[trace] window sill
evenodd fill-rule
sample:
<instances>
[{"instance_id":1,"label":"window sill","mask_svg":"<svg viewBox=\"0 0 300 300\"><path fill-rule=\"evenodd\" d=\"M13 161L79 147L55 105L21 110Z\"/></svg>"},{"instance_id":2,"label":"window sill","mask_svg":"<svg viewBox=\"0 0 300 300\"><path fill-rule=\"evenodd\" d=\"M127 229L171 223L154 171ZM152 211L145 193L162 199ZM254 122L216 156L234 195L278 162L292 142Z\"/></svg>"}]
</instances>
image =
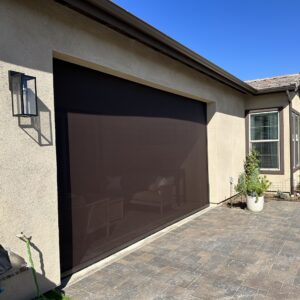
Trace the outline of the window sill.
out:
<instances>
[{"instance_id":1,"label":"window sill","mask_svg":"<svg viewBox=\"0 0 300 300\"><path fill-rule=\"evenodd\" d=\"M263 175L283 175L284 173L284 171L282 170L260 170L260 174Z\"/></svg>"}]
</instances>

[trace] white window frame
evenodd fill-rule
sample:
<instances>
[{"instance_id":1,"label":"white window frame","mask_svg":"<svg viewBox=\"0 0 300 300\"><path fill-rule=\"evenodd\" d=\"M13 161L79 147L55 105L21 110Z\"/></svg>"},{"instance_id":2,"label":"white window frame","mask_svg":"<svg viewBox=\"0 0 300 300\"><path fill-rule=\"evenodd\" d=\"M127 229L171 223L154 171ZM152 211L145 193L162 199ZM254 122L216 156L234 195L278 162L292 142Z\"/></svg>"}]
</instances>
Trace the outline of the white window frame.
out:
<instances>
[{"instance_id":1,"label":"white window frame","mask_svg":"<svg viewBox=\"0 0 300 300\"><path fill-rule=\"evenodd\" d=\"M249 114L249 133L248 131L249 137L249 149L251 152L252 148L252 143L267 142L277 142L278 152L278 168L260 168L261 171L280 171L281 162L280 143L280 114L278 110L271 110L271 111L251 112ZM277 139L261 140L252 140L251 137L251 116L254 115L270 114L273 113L277 113L278 115L278 137Z\"/></svg>"}]
</instances>

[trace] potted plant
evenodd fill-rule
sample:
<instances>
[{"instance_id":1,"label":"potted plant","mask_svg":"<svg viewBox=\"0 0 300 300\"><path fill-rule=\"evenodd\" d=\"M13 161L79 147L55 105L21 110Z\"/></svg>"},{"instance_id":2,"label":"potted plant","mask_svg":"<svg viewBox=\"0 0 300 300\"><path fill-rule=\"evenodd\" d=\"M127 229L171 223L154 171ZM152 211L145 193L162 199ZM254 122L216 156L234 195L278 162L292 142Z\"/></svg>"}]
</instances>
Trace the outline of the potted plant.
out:
<instances>
[{"instance_id":1,"label":"potted plant","mask_svg":"<svg viewBox=\"0 0 300 300\"><path fill-rule=\"evenodd\" d=\"M235 186L235 190L240 193L246 196L247 202L247 207L250 211L257 212L262 211L264 204L264 193L267 191L271 184L266 178L265 176L260 176L259 169L259 164L258 153L253 150L248 156L247 154L246 160L244 164L244 173L240 174L237 185Z\"/></svg>"}]
</instances>

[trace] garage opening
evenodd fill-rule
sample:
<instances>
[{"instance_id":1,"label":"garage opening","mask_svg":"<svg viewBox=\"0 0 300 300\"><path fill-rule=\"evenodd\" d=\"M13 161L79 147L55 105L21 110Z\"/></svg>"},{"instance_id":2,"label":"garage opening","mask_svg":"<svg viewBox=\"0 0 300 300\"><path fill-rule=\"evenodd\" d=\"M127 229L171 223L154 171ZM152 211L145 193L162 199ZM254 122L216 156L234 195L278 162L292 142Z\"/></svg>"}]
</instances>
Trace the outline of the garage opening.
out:
<instances>
[{"instance_id":1,"label":"garage opening","mask_svg":"<svg viewBox=\"0 0 300 300\"><path fill-rule=\"evenodd\" d=\"M206 104L129 81L76 65L54 59L54 80L58 177L58 190L61 262L62 273L74 272L132 243L189 214L207 206L209 202L208 195L207 143L206 128Z\"/></svg>"}]
</instances>

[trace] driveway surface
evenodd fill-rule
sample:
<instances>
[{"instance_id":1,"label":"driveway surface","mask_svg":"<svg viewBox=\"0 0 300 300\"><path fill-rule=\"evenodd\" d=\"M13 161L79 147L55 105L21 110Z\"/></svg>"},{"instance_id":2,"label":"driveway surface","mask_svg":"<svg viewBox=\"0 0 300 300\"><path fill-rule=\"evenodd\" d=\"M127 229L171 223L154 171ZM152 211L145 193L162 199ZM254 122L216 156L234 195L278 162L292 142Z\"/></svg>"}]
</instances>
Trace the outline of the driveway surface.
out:
<instances>
[{"instance_id":1,"label":"driveway surface","mask_svg":"<svg viewBox=\"0 0 300 300\"><path fill-rule=\"evenodd\" d=\"M237 208L230 208L223 206L215 208L164 235L100 270L67 287L65 291L73 299L118 299L123 300L130 299L145 300L178 299L182 300L217 299L300 299L300 202L290 202L268 201L262 213L256 214Z\"/></svg>"}]
</instances>

